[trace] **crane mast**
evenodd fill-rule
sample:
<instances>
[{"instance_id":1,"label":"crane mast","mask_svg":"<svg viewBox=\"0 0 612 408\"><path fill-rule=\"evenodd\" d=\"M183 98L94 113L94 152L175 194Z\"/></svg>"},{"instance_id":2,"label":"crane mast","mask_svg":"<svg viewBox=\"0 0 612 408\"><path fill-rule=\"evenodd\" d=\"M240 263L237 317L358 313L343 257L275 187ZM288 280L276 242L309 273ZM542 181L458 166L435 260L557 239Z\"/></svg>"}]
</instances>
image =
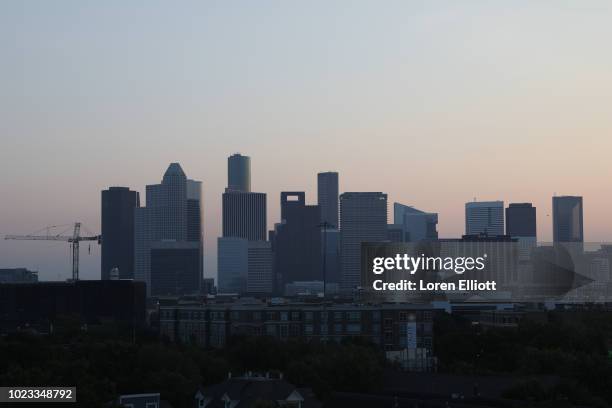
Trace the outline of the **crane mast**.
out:
<instances>
[{"instance_id":1,"label":"crane mast","mask_svg":"<svg viewBox=\"0 0 612 408\"><path fill-rule=\"evenodd\" d=\"M50 229L55 227L46 227L46 235L6 235L4 240L35 240L58 241L68 242L70 244L71 252L72 274L72 280L79 280L79 250L81 241L97 241L99 245L101 241L101 235L85 236L81 236L80 229L81 231L81 222L75 222L72 235L63 235L59 234L55 235L50 234Z\"/></svg>"}]
</instances>

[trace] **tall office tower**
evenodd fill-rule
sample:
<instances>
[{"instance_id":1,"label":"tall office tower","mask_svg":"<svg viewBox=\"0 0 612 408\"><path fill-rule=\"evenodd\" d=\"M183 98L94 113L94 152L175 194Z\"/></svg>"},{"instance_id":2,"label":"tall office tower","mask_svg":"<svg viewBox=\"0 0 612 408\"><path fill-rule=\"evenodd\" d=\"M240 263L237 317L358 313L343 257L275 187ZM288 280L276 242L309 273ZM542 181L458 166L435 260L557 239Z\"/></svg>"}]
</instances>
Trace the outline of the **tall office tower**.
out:
<instances>
[{"instance_id":1,"label":"tall office tower","mask_svg":"<svg viewBox=\"0 0 612 408\"><path fill-rule=\"evenodd\" d=\"M537 246L536 223L536 208L530 203L510 203L508 208L506 208L506 235L517 240L519 249L519 258L522 267L531 268L532 263L529 261L534 248Z\"/></svg>"},{"instance_id":2,"label":"tall office tower","mask_svg":"<svg viewBox=\"0 0 612 408\"><path fill-rule=\"evenodd\" d=\"M340 195L340 218L341 228L340 232L341 274L340 286L342 290L350 290L361 285L361 242L379 242L387 240L387 195L380 192L348 192Z\"/></svg>"},{"instance_id":3,"label":"tall office tower","mask_svg":"<svg viewBox=\"0 0 612 408\"><path fill-rule=\"evenodd\" d=\"M332 283L337 285L340 281L340 231L336 229L321 230L322 237L321 237L323 244L322 246L323 250L324 262L322 262L322 267L325 281L329 284Z\"/></svg>"},{"instance_id":4,"label":"tall office tower","mask_svg":"<svg viewBox=\"0 0 612 408\"><path fill-rule=\"evenodd\" d=\"M327 222L331 228L339 229L338 220L339 215L338 208L339 185L337 172L323 172L317 174L318 203L321 213L321 223Z\"/></svg>"},{"instance_id":5,"label":"tall office tower","mask_svg":"<svg viewBox=\"0 0 612 408\"><path fill-rule=\"evenodd\" d=\"M499 236L504 235L504 205L503 201L476 202L465 203L465 210L466 235L478 235Z\"/></svg>"},{"instance_id":6,"label":"tall office tower","mask_svg":"<svg viewBox=\"0 0 612 408\"><path fill-rule=\"evenodd\" d=\"M132 279L134 275L134 209L140 207L139 193L126 187L111 187L101 192L101 225L102 233L101 272L101 280L110 280L110 271L116 267L119 272L119 279Z\"/></svg>"},{"instance_id":7,"label":"tall office tower","mask_svg":"<svg viewBox=\"0 0 612 408\"><path fill-rule=\"evenodd\" d=\"M238 237L253 241L266 241L266 193L238 192L225 192L222 196L222 233L223 237Z\"/></svg>"},{"instance_id":8,"label":"tall office tower","mask_svg":"<svg viewBox=\"0 0 612 408\"><path fill-rule=\"evenodd\" d=\"M422 240L434 240L438 239L438 233L437 229L438 219L438 214L425 212L413 207L394 202L394 224L402 227L404 235L403 240L407 242L414 242Z\"/></svg>"},{"instance_id":9,"label":"tall office tower","mask_svg":"<svg viewBox=\"0 0 612 408\"><path fill-rule=\"evenodd\" d=\"M536 239L536 208L530 203L510 203L508 208L506 208L506 234L514 238L531 238Z\"/></svg>"},{"instance_id":10,"label":"tall office tower","mask_svg":"<svg viewBox=\"0 0 612 408\"><path fill-rule=\"evenodd\" d=\"M251 192L250 157L238 154L234 154L228 158L228 186L226 191L243 192Z\"/></svg>"},{"instance_id":11,"label":"tall office tower","mask_svg":"<svg viewBox=\"0 0 612 408\"><path fill-rule=\"evenodd\" d=\"M305 205L305 192L281 192L281 223L277 225L275 236L275 266L277 273L281 278L281 287L295 281L311 281L324 279L321 260L322 255L320 217L320 210L318 205ZM276 282L277 289L280 289L279 282Z\"/></svg>"},{"instance_id":12,"label":"tall office tower","mask_svg":"<svg viewBox=\"0 0 612 408\"><path fill-rule=\"evenodd\" d=\"M246 289L247 293L257 295L270 295L273 291L273 277L274 259L270 242L262 241L250 241L248 244L248 258L247 281Z\"/></svg>"},{"instance_id":13,"label":"tall office tower","mask_svg":"<svg viewBox=\"0 0 612 408\"><path fill-rule=\"evenodd\" d=\"M579 196L557 196L552 198L553 214L553 238L554 242L583 242L584 238L583 233L583 199Z\"/></svg>"},{"instance_id":14,"label":"tall office tower","mask_svg":"<svg viewBox=\"0 0 612 408\"><path fill-rule=\"evenodd\" d=\"M217 250L218 252L218 288L220 293L236 293L240 294L246 292L247 286L248 262L248 254L249 240L238 237L219 237Z\"/></svg>"},{"instance_id":15,"label":"tall office tower","mask_svg":"<svg viewBox=\"0 0 612 408\"><path fill-rule=\"evenodd\" d=\"M146 186L146 207L135 208L135 279L147 282L147 291L149 295L166 295L199 293L202 276L201 197L200 182L189 180L178 163L172 163L165 172L161 184Z\"/></svg>"}]
</instances>

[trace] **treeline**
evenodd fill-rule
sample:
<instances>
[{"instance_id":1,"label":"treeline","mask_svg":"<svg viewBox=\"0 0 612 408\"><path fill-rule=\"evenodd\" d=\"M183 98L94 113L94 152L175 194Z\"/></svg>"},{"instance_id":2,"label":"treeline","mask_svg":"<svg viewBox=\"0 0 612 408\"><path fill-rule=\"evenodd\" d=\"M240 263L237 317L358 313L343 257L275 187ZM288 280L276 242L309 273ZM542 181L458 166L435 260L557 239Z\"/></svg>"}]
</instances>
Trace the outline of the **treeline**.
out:
<instances>
[{"instance_id":1,"label":"treeline","mask_svg":"<svg viewBox=\"0 0 612 408\"><path fill-rule=\"evenodd\" d=\"M296 385L310 387L323 400L333 391L375 391L381 384L384 358L381 352L373 346L352 341L342 344L310 344L300 341L281 342L267 337L232 339L228 347L222 350L205 349L187 344L182 345L158 340L154 336L140 333L134 337L127 334L118 339L117 333L90 333L77 331L58 333L51 336L19 335L0 338L0 384L26 386L77 386L78 405L85 407L102 407L122 393L158 392L175 407L184 407L193 405L193 397L198 386L217 383L226 379L229 371L235 376L250 371L265 372L271 370L283 372L284 378Z\"/></svg>"},{"instance_id":2,"label":"treeline","mask_svg":"<svg viewBox=\"0 0 612 408\"><path fill-rule=\"evenodd\" d=\"M612 407L612 360L609 353L612 348L612 314L603 312L550 312L542 319L531 319L527 316L521 320L517 328L494 328L484 329L456 316L445 314L437 316L434 326L434 352L439 359L439 370L466 375L475 374L512 374L526 378L530 376L555 378L550 385L546 381L528 380L507 391L505 397L533 401L544 406L580 405L594 407Z\"/></svg>"}]
</instances>

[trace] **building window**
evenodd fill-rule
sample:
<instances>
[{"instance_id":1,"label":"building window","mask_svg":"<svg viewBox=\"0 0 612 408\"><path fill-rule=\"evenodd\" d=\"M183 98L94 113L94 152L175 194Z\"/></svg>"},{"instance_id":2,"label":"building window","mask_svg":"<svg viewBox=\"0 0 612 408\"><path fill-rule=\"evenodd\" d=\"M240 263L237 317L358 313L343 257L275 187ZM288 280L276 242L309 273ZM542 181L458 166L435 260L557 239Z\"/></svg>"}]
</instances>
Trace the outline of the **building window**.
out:
<instances>
[{"instance_id":1,"label":"building window","mask_svg":"<svg viewBox=\"0 0 612 408\"><path fill-rule=\"evenodd\" d=\"M291 320L294 321L300 320L300 312L298 311L294 311L292 312L291 313Z\"/></svg>"},{"instance_id":2,"label":"building window","mask_svg":"<svg viewBox=\"0 0 612 408\"><path fill-rule=\"evenodd\" d=\"M280 315L280 320L283 321L288 321L288 312L281 312Z\"/></svg>"},{"instance_id":3,"label":"building window","mask_svg":"<svg viewBox=\"0 0 612 408\"><path fill-rule=\"evenodd\" d=\"M274 325L266 325L266 333L267 335L275 337L277 333L276 332L276 326Z\"/></svg>"},{"instance_id":4,"label":"building window","mask_svg":"<svg viewBox=\"0 0 612 408\"><path fill-rule=\"evenodd\" d=\"M320 329L320 333L323 335L327 335L328 333L328 325L326 324L321 324Z\"/></svg>"},{"instance_id":5,"label":"building window","mask_svg":"<svg viewBox=\"0 0 612 408\"><path fill-rule=\"evenodd\" d=\"M304 334L307 335L312 335L313 333L313 325L311 324L308 324L304 325Z\"/></svg>"},{"instance_id":6,"label":"building window","mask_svg":"<svg viewBox=\"0 0 612 408\"><path fill-rule=\"evenodd\" d=\"M361 324L355 323L350 323L346 325L346 330L348 334L355 335L361 334Z\"/></svg>"},{"instance_id":7,"label":"building window","mask_svg":"<svg viewBox=\"0 0 612 408\"><path fill-rule=\"evenodd\" d=\"M381 320L381 312L379 311L373 311L372 314L372 320L377 322Z\"/></svg>"},{"instance_id":8,"label":"building window","mask_svg":"<svg viewBox=\"0 0 612 408\"><path fill-rule=\"evenodd\" d=\"M305 312L304 315L306 321L312 321L313 319L313 312Z\"/></svg>"},{"instance_id":9,"label":"building window","mask_svg":"<svg viewBox=\"0 0 612 408\"><path fill-rule=\"evenodd\" d=\"M342 324L334 324L334 332L337 333L342 333Z\"/></svg>"},{"instance_id":10,"label":"building window","mask_svg":"<svg viewBox=\"0 0 612 408\"><path fill-rule=\"evenodd\" d=\"M347 313L348 317L348 320L353 321L360 321L361 319L361 312L357 311L352 311Z\"/></svg>"},{"instance_id":11,"label":"building window","mask_svg":"<svg viewBox=\"0 0 612 408\"><path fill-rule=\"evenodd\" d=\"M343 312L334 312L334 320L339 321L337 320L342 320L343 318Z\"/></svg>"}]
</instances>

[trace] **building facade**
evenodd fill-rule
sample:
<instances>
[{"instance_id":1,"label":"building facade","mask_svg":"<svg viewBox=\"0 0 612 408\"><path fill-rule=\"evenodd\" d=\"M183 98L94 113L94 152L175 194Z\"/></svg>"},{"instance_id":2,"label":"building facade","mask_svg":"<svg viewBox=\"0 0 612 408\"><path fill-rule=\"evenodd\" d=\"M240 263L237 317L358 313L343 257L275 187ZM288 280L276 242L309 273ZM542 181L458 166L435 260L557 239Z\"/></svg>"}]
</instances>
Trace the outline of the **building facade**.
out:
<instances>
[{"instance_id":1,"label":"building facade","mask_svg":"<svg viewBox=\"0 0 612 408\"><path fill-rule=\"evenodd\" d=\"M338 201L339 193L339 178L337 172L322 172L317 175L318 204L320 208L320 222L329 224L329 228L339 228L339 205Z\"/></svg>"},{"instance_id":2,"label":"building facade","mask_svg":"<svg viewBox=\"0 0 612 408\"><path fill-rule=\"evenodd\" d=\"M552 198L553 214L553 241L563 243L576 242L581 243L584 241L583 220L583 199L579 196L556 196Z\"/></svg>"},{"instance_id":3,"label":"building facade","mask_svg":"<svg viewBox=\"0 0 612 408\"><path fill-rule=\"evenodd\" d=\"M305 192L281 192L281 223L276 225L275 238L275 261L276 275L281 278L280 287L295 281L323 280L321 241L320 210L318 205L305 205Z\"/></svg>"},{"instance_id":4,"label":"building facade","mask_svg":"<svg viewBox=\"0 0 612 408\"><path fill-rule=\"evenodd\" d=\"M504 235L504 205L503 201L488 201L478 202L477 201L465 203L465 215L466 235L481 235L483 234L491 236Z\"/></svg>"},{"instance_id":5,"label":"building facade","mask_svg":"<svg viewBox=\"0 0 612 408\"><path fill-rule=\"evenodd\" d=\"M175 341L192 342L209 347L224 347L232 336L240 335L255 336L269 336L282 340L303 338L308 341L339 342L346 338L357 337L371 342L386 350L396 350L415 347L431 350L433 345L433 325L434 309L426 305L402 304L357 305L351 304L285 304L277 305L254 301L244 303L167 306L160 307L160 325L161 335Z\"/></svg>"},{"instance_id":6,"label":"building facade","mask_svg":"<svg viewBox=\"0 0 612 408\"><path fill-rule=\"evenodd\" d=\"M250 294L268 296L272 294L274 287L273 283L274 267L274 257L272 252L271 243L266 241L250 241L248 244L248 266L247 273L246 292Z\"/></svg>"},{"instance_id":7,"label":"building facade","mask_svg":"<svg viewBox=\"0 0 612 408\"><path fill-rule=\"evenodd\" d=\"M25 268L0 268L0 283L29 283L38 282L38 271L31 271Z\"/></svg>"},{"instance_id":8,"label":"building facade","mask_svg":"<svg viewBox=\"0 0 612 408\"><path fill-rule=\"evenodd\" d=\"M117 267L120 279L134 279L135 262L134 257L134 218L135 208L140 207L139 193L126 187L111 187L101 192L101 233L102 237L101 246L101 280L110 279L110 271Z\"/></svg>"},{"instance_id":9,"label":"building facade","mask_svg":"<svg viewBox=\"0 0 612 408\"><path fill-rule=\"evenodd\" d=\"M347 192L340 195L340 218L341 228L340 233L341 273L340 290L351 290L361 285L361 242L381 242L387 240L387 195L380 192Z\"/></svg>"},{"instance_id":10,"label":"building facade","mask_svg":"<svg viewBox=\"0 0 612 408\"><path fill-rule=\"evenodd\" d=\"M510 203L508 208L506 208L506 235L517 238L537 238L536 215L536 208L530 203Z\"/></svg>"},{"instance_id":11,"label":"building facade","mask_svg":"<svg viewBox=\"0 0 612 408\"><path fill-rule=\"evenodd\" d=\"M416 209L416 208L395 202L394 205L394 224L401 227L403 231L403 241L408 242L414 242L424 240L434 240L438 239L438 230L437 232L438 217L438 213L430 213Z\"/></svg>"},{"instance_id":12,"label":"building facade","mask_svg":"<svg viewBox=\"0 0 612 408\"><path fill-rule=\"evenodd\" d=\"M226 191L241 192L251 192L251 180L250 161L250 157L242 155L238 153L228 157L228 185Z\"/></svg>"},{"instance_id":13,"label":"building facade","mask_svg":"<svg viewBox=\"0 0 612 408\"><path fill-rule=\"evenodd\" d=\"M222 196L222 233L223 237L236 237L254 241L266 240L266 228L267 224L266 205L266 193L240 192L225 192Z\"/></svg>"},{"instance_id":14,"label":"building facade","mask_svg":"<svg viewBox=\"0 0 612 408\"><path fill-rule=\"evenodd\" d=\"M151 272L154 268L157 275L155 283L174 279L179 271L193 273L190 277L182 276L182 282L175 282L174 287L181 290L178 294L190 294L199 293L203 271L201 199L201 182L187 179L179 163L172 163L166 171L160 184L146 186L146 207L135 208L135 279L146 282L148 294L165 292L169 286L154 288ZM189 259L193 264L187 266L177 264L175 270L165 268L172 262L179 262L179 253L184 253L186 249L190 249ZM184 285L186 281L198 283L191 286ZM152 249L156 249L156 257L152 258ZM168 273L167 277L161 277L159 273ZM192 255L197 250L197 256ZM152 261L159 263L154 265ZM175 255L170 253L176 251Z\"/></svg>"},{"instance_id":15,"label":"building facade","mask_svg":"<svg viewBox=\"0 0 612 408\"><path fill-rule=\"evenodd\" d=\"M246 238L232 237L219 237L217 241L217 252L218 263L217 267L218 273L218 289L220 293L245 293L247 286L248 260L248 248L249 242Z\"/></svg>"}]
</instances>

